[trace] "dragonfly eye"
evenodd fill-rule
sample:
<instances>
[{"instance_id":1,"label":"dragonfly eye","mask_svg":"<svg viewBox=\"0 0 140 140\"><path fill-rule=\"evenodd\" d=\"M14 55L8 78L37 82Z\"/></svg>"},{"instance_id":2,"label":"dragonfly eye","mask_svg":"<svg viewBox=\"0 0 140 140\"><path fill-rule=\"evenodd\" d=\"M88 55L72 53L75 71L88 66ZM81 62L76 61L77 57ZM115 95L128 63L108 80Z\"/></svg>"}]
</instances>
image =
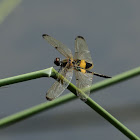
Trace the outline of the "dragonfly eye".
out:
<instances>
[{"instance_id":1,"label":"dragonfly eye","mask_svg":"<svg viewBox=\"0 0 140 140\"><path fill-rule=\"evenodd\" d=\"M57 58L54 60L54 64L58 66L60 66L61 63L60 58Z\"/></svg>"}]
</instances>

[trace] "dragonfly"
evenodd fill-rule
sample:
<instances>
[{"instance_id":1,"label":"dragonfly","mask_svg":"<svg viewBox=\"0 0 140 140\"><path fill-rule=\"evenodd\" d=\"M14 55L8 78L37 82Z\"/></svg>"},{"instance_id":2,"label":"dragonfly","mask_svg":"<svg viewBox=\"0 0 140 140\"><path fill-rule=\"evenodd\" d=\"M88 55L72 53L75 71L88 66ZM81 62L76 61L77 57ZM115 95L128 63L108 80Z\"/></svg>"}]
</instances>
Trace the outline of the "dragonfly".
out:
<instances>
[{"instance_id":1,"label":"dragonfly","mask_svg":"<svg viewBox=\"0 0 140 140\"><path fill-rule=\"evenodd\" d=\"M62 43L54 38L46 34L43 34L42 36L45 40L65 57L64 61L63 59L62 61L60 57L55 58L54 63L56 66L60 66L60 72L59 72L67 81L64 80L59 78L58 76L58 78L54 84L51 87L46 94L46 99L50 101L55 99L55 98L59 97L68 86L72 79L73 73L73 69L75 72L76 82L76 86L80 89L87 88L87 89L85 93L89 96L90 94L90 88L87 87L90 87L91 86L93 78L93 74L94 75L105 78L110 78L112 77L108 76L94 72L90 71L93 67L93 64L90 52L88 49L88 47L85 40L82 36L77 36L75 39L75 53L73 57L71 50L66 46ZM77 91L77 96L81 97L80 98L80 99L85 100L85 97L82 95Z\"/></svg>"}]
</instances>

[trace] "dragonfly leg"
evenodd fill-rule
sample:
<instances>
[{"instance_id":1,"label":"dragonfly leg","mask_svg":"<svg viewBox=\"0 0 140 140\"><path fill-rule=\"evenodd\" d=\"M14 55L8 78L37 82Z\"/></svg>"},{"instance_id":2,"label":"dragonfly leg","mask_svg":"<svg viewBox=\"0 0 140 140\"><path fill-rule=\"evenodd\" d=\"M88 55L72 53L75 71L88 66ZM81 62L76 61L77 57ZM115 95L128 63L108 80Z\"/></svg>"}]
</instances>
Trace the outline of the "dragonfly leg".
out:
<instances>
[{"instance_id":1,"label":"dragonfly leg","mask_svg":"<svg viewBox=\"0 0 140 140\"><path fill-rule=\"evenodd\" d=\"M58 73L62 70L62 66L60 66L60 70L59 68Z\"/></svg>"}]
</instances>

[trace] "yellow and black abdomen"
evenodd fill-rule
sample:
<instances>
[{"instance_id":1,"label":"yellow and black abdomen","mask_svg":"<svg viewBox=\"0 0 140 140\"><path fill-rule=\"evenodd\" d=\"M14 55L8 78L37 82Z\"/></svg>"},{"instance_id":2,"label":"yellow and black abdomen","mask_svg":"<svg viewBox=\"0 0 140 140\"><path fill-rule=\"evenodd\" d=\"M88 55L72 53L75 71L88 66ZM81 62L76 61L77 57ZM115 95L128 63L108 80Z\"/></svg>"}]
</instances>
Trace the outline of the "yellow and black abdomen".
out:
<instances>
[{"instance_id":1,"label":"yellow and black abdomen","mask_svg":"<svg viewBox=\"0 0 140 140\"><path fill-rule=\"evenodd\" d=\"M80 67L85 69L88 70L92 69L93 68L93 64L91 63L89 63L84 60L77 60L79 61L79 65Z\"/></svg>"}]
</instances>

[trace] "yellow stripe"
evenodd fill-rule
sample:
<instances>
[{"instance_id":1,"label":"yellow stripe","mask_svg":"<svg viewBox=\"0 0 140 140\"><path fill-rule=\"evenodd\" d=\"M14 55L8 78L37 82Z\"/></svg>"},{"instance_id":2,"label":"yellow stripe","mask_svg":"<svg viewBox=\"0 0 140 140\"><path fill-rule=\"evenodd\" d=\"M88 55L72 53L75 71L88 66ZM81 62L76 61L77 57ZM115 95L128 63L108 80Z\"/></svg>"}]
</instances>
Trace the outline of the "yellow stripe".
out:
<instances>
[{"instance_id":1,"label":"yellow stripe","mask_svg":"<svg viewBox=\"0 0 140 140\"><path fill-rule=\"evenodd\" d=\"M81 60L79 67L80 65L80 67L85 69L86 65L86 64L85 60Z\"/></svg>"},{"instance_id":2,"label":"yellow stripe","mask_svg":"<svg viewBox=\"0 0 140 140\"><path fill-rule=\"evenodd\" d=\"M83 73L86 73L86 70L85 69L81 69L82 74Z\"/></svg>"}]
</instances>

